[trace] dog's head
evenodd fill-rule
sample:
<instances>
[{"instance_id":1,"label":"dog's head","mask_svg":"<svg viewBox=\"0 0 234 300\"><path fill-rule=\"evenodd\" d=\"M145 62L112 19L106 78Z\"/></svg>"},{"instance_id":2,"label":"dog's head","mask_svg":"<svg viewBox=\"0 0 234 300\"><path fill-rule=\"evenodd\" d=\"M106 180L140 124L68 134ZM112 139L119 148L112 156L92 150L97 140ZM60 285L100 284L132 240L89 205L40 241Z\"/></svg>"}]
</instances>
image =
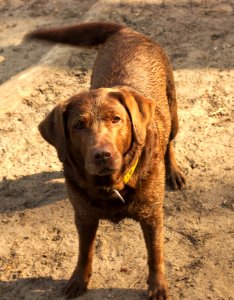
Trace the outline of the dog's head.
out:
<instances>
[{"instance_id":1,"label":"dog's head","mask_svg":"<svg viewBox=\"0 0 234 300\"><path fill-rule=\"evenodd\" d=\"M58 104L44 120L40 123L39 128L40 132L44 139L56 148L60 161L65 162L69 156L75 156L75 159L79 161L86 173L90 175L101 176L110 175L123 172L123 168L124 159L134 146L142 147L144 145L148 128L152 120L154 109L154 102L146 98L129 88L124 87L118 88L103 88L81 93L62 103Z\"/></svg>"}]
</instances>

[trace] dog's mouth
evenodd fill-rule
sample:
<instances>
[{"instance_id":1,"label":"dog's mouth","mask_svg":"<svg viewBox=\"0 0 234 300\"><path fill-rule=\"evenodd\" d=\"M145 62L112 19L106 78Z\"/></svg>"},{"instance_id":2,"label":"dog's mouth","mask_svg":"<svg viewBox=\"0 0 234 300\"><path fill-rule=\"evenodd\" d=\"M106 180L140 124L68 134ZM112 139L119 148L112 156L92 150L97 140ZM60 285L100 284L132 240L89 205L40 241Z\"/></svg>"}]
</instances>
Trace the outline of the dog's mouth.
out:
<instances>
[{"instance_id":1,"label":"dog's mouth","mask_svg":"<svg viewBox=\"0 0 234 300\"><path fill-rule=\"evenodd\" d=\"M98 171L96 175L99 176L105 176L114 174L117 170L114 168L104 167L104 168Z\"/></svg>"},{"instance_id":2,"label":"dog's mouth","mask_svg":"<svg viewBox=\"0 0 234 300\"><path fill-rule=\"evenodd\" d=\"M91 175L100 177L107 176L111 176L119 172L121 168L121 160L119 159L110 159L109 161L105 161L97 163L96 163L92 161L90 162L88 161L85 166L86 171Z\"/></svg>"}]
</instances>

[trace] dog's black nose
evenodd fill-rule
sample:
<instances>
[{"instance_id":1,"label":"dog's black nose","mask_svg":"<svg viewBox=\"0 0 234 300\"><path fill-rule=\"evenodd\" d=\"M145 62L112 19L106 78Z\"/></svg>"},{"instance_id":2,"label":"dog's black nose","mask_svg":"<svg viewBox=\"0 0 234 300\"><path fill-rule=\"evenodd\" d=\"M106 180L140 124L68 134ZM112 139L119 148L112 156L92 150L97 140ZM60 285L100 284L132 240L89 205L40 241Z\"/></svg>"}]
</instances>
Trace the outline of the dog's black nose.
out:
<instances>
[{"instance_id":1,"label":"dog's black nose","mask_svg":"<svg viewBox=\"0 0 234 300\"><path fill-rule=\"evenodd\" d=\"M94 155L95 161L99 162L100 161L105 161L111 158L112 156L110 152L106 150L97 150Z\"/></svg>"}]
</instances>

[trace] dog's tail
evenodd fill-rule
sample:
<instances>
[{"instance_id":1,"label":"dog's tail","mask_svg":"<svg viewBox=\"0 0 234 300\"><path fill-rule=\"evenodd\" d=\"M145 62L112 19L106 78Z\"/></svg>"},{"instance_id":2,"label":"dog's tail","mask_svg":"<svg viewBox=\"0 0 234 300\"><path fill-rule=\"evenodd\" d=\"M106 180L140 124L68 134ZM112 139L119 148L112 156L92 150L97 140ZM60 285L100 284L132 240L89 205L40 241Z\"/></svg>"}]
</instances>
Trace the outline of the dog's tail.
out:
<instances>
[{"instance_id":1,"label":"dog's tail","mask_svg":"<svg viewBox=\"0 0 234 300\"><path fill-rule=\"evenodd\" d=\"M124 28L124 26L112 23L92 22L94 23L87 23L79 24L71 26L64 27L60 27L48 29L39 29L32 32L26 35L25 39L36 39L45 40L56 43L61 43L73 45L83 47L91 47L96 46L105 42L108 37Z\"/></svg>"}]
</instances>

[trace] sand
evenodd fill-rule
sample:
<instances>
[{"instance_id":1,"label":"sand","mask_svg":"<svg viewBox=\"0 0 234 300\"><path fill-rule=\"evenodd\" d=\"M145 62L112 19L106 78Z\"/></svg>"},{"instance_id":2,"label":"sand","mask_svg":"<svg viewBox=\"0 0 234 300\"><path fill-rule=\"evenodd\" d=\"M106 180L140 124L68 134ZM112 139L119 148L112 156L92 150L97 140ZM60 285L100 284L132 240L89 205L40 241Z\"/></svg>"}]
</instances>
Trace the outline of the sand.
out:
<instances>
[{"instance_id":1,"label":"sand","mask_svg":"<svg viewBox=\"0 0 234 300\"><path fill-rule=\"evenodd\" d=\"M127 25L147 35L161 43L173 62L179 109L180 131L176 140L177 159L187 178L187 190L172 192L167 188L165 200L165 249L166 271L173 300L229 300L234 299L233 268L233 235L234 231L233 198L233 117L234 77L233 33L234 23L232 1L218 0L208 1L196 0L152 1L109 1L110 6L92 17L96 20L109 20ZM61 165L53 148L40 137L36 126L58 102L88 88L93 62L96 54L94 50L78 50L74 48L66 48L70 54L66 66L61 61L50 67L42 79L29 87L29 92L19 100L19 105L5 113L0 113L0 238L0 299L11 300L17 299L36 300L65 299L60 291L74 269L78 252L76 231L73 220L73 212L66 193ZM143 236L138 224L129 219L114 225L106 221L101 222L96 239L93 275L89 286L90 290L79 299L94 300L112 299L117 300L135 300L146 299L147 259ZM96 1L68 1L2 0L0 4L0 83L4 84L21 72L25 72L51 50L53 46L23 41L23 35L38 27L74 23L83 20Z\"/></svg>"}]
</instances>

